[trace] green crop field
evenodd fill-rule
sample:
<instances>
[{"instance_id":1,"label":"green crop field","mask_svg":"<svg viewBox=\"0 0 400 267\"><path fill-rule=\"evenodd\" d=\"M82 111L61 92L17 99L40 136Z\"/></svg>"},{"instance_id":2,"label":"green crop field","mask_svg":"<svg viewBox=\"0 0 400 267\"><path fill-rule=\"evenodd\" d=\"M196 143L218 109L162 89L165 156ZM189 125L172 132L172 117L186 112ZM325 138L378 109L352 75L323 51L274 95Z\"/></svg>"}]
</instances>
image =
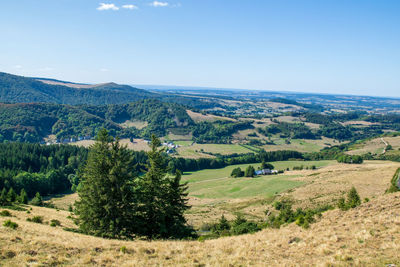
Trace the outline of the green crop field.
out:
<instances>
[{"instance_id":1,"label":"green crop field","mask_svg":"<svg viewBox=\"0 0 400 267\"><path fill-rule=\"evenodd\" d=\"M190 195L202 198L240 198L256 196L263 196L268 197L301 185L303 183L292 179L298 176L292 175L285 175L261 176L253 178L248 178L244 177L240 178L233 178L229 177L232 170L235 168L239 167L243 170L249 165L253 165L256 169L261 164L244 164L240 165L234 165L219 169L213 169L203 170L191 173L184 173L183 180L189 182L189 189ZM331 164L335 164L335 161L283 161L281 162L272 162L276 169L284 169L289 168L291 169L296 166L300 166L309 167L313 166L320 167L326 166Z\"/></svg>"}]
</instances>

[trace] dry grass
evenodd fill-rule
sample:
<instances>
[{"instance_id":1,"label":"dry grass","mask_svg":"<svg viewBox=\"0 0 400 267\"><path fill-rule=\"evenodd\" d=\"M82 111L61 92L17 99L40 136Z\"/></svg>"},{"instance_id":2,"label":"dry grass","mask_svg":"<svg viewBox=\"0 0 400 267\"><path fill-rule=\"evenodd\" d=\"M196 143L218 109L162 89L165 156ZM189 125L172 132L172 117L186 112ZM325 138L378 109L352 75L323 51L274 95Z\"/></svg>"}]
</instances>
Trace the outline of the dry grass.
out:
<instances>
[{"instance_id":1,"label":"dry grass","mask_svg":"<svg viewBox=\"0 0 400 267\"><path fill-rule=\"evenodd\" d=\"M121 126L125 128L134 127L140 130L141 129L142 129L148 126L148 122L136 120L129 120L125 121L126 122L120 124Z\"/></svg>"},{"instance_id":2,"label":"dry grass","mask_svg":"<svg viewBox=\"0 0 400 267\"><path fill-rule=\"evenodd\" d=\"M187 110L187 114L191 117L193 121L198 122L207 121L212 122L220 120L226 121L224 120L232 121L236 121L236 120L231 118L219 116L214 115L210 114L206 114L206 115L196 112L189 110Z\"/></svg>"},{"instance_id":3,"label":"dry grass","mask_svg":"<svg viewBox=\"0 0 400 267\"><path fill-rule=\"evenodd\" d=\"M374 138L376 139L369 140L360 144L356 145L353 150L347 152L348 154L355 155L359 155L364 154L369 152L373 154L378 154L382 153L386 145L382 142L381 138ZM396 136L398 137L385 137L383 138L386 142L392 146L394 150L398 150L400 147L400 136Z\"/></svg>"},{"instance_id":4,"label":"dry grass","mask_svg":"<svg viewBox=\"0 0 400 267\"><path fill-rule=\"evenodd\" d=\"M133 143L132 141L131 143L129 139L122 139L121 138L120 143L127 146L129 150L130 149L136 151L149 151L150 149L148 143L143 140L145 139L133 139ZM74 145L86 147L89 147L95 143L95 141L93 140L81 140L83 141L79 141L72 143L69 144Z\"/></svg>"},{"instance_id":5,"label":"dry grass","mask_svg":"<svg viewBox=\"0 0 400 267\"><path fill-rule=\"evenodd\" d=\"M293 224L277 229L267 229L255 234L224 238L202 242L194 241L126 241L108 240L64 231L61 227L54 228L50 226L26 222L26 215L21 212L12 212L17 216L11 219L19 224L18 230L10 230L0 226L0 245L2 257L0 261L1 266L58 266L62 265L75 266L383 266L387 264L400 264L400 258L400 193L380 197L355 209L345 212L338 210L326 212L321 219L307 230L301 228ZM56 218L57 211L53 210L44 211L40 208L34 208L33 213L41 214L47 219ZM60 218L67 215L67 212L58 212ZM68 220L63 219L62 224L69 225ZM2 224L5 218L0 218Z\"/></svg>"}]
</instances>

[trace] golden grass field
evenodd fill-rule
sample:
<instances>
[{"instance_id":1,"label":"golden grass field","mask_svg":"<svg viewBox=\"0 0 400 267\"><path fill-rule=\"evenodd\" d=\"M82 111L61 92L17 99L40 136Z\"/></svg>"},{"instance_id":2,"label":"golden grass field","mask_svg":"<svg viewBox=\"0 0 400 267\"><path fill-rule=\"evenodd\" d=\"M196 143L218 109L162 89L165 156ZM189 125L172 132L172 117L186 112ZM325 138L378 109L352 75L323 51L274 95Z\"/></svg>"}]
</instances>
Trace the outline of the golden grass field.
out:
<instances>
[{"instance_id":1,"label":"golden grass field","mask_svg":"<svg viewBox=\"0 0 400 267\"><path fill-rule=\"evenodd\" d=\"M356 145L354 147L352 150L347 152L348 154L355 155L360 155L365 154L369 152L373 154L381 154L385 148L385 144L382 142L381 138L374 138L376 139L369 140ZM393 150L399 150L400 148L400 136L396 136L398 137L383 137L384 140L393 147ZM389 150L388 153L390 152Z\"/></svg>"},{"instance_id":2,"label":"golden grass field","mask_svg":"<svg viewBox=\"0 0 400 267\"><path fill-rule=\"evenodd\" d=\"M0 217L0 266L197 266L384 266L388 264L400 264L400 193L385 195L384 191L388 188L390 179L400 164L386 161L368 161L361 165L332 164L315 170L291 171L287 173L305 184L281 194L275 198L288 197L295 199L296 205L311 206L334 202L354 185L362 198L369 197L371 201L349 211L332 210L327 212L307 230L292 224L276 229L266 229L255 234L222 238L203 242L195 241L128 241L108 240L65 231L63 227L75 227L67 217L70 212L33 206L30 215L22 211L9 210L13 216L11 220L18 223L19 227L15 230L1 226L8 217ZM215 219L223 213L232 216L235 211L258 215L259 219L266 220L262 212L269 207L268 201L259 197L239 199L206 199L190 198L194 210L188 214L189 221L205 221L206 213L215 213ZM38 224L26 221L27 217L43 215L45 224ZM47 224L52 219L61 220L61 227L52 227ZM68 196L69 200L65 198L58 199L66 206L68 201L74 201L74 196Z\"/></svg>"},{"instance_id":3,"label":"golden grass field","mask_svg":"<svg viewBox=\"0 0 400 267\"><path fill-rule=\"evenodd\" d=\"M224 238L202 242L196 241L127 241L109 240L67 232L60 227L54 228L47 225L26 222L27 213L13 212L13 220L19 224L18 229L12 230L0 227L1 266L173 266L384 266L388 264L400 264L400 258L400 193L380 197L349 211L334 210L326 212L318 222L311 225L310 229L305 230L293 224L277 229L267 229L255 234ZM45 219L60 218L64 227L72 224L64 218L69 213L42 208L33 208L32 213L43 215ZM6 219L0 217L0 224Z\"/></svg>"},{"instance_id":4,"label":"golden grass field","mask_svg":"<svg viewBox=\"0 0 400 267\"><path fill-rule=\"evenodd\" d=\"M133 139L134 142L130 142L130 140L128 139L122 139L121 138L120 143L127 146L129 150L130 149L136 151L148 151L151 149L150 148L147 142L142 139ZM69 144L74 145L86 147L89 147L95 143L95 141L93 140L81 140L83 141L79 141L72 143Z\"/></svg>"},{"instance_id":5,"label":"golden grass field","mask_svg":"<svg viewBox=\"0 0 400 267\"><path fill-rule=\"evenodd\" d=\"M189 110L187 110L187 114L190 116L193 121L197 123L198 122L207 121L212 122L220 120L224 121L228 120L229 121L235 121L237 120L228 117L218 116L210 114L203 114Z\"/></svg>"}]
</instances>

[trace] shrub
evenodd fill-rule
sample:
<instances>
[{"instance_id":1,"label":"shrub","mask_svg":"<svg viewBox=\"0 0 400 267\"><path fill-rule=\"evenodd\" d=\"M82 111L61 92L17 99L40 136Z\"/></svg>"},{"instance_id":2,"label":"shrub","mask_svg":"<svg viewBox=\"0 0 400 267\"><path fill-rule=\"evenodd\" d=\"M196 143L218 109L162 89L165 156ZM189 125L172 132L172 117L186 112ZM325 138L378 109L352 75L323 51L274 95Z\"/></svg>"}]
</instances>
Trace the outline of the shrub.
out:
<instances>
[{"instance_id":1,"label":"shrub","mask_svg":"<svg viewBox=\"0 0 400 267\"><path fill-rule=\"evenodd\" d=\"M361 203L361 199L355 187L352 187L350 191L348 192L347 197L347 201L343 198L339 199L338 204L337 204L340 209L345 211L351 208L354 208L360 205Z\"/></svg>"},{"instance_id":2,"label":"shrub","mask_svg":"<svg viewBox=\"0 0 400 267\"><path fill-rule=\"evenodd\" d=\"M221 235L225 232L230 232L228 231L232 228L231 227L228 221L225 217L226 216L222 215L218 223L214 224L211 228L212 233L217 233L215 234Z\"/></svg>"},{"instance_id":3,"label":"shrub","mask_svg":"<svg viewBox=\"0 0 400 267\"><path fill-rule=\"evenodd\" d=\"M5 217L11 217L11 213L7 210L4 210L0 212L0 216Z\"/></svg>"},{"instance_id":4,"label":"shrub","mask_svg":"<svg viewBox=\"0 0 400 267\"><path fill-rule=\"evenodd\" d=\"M248 221L243 217L239 215L238 215L234 221L233 220L231 232L234 235L239 235L243 234L252 233L256 232L260 230L259 226L254 222Z\"/></svg>"},{"instance_id":5,"label":"shrub","mask_svg":"<svg viewBox=\"0 0 400 267\"><path fill-rule=\"evenodd\" d=\"M43 217L41 216L35 216L32 218L28 218L27 221L37 223L41 223L39 224L43 223Z\"/></svg>"},{"instance_id":6,"label":"shrub","mask_svg":"<svg viewBox=\"0 0 400 267\"><path fill-rule=\"evenodd\" d=\"M14 222L13 222L10 220L6 220L3 224L4 227L8 227L9 228L14 229L18 228L18 224Z\"/></svg>"},{"instance_id":7,"label":"shrub","mask_svg":"<svg viewBox=\"0 0 400 267\"><path fill-rule=\"evenodd\" d=\"M398 168L395 173L391 180L390 188L387 191L386 189L386 193L392 193L400 191L400 181L399 183L400 175L400 168Z\"/></svg>"},{"instance_id":8,"label":"shrub","mask_svg":"<svg viewBox=\"0 0 400 267\"><path fill-rule=\"evenodd\" d=\"M61 222L59 220L53 219L50 221L50 226L54 227L59 226L61 226Z\"/></svg>"},{"instance_id":9,"label":"shrub","mask_svg":"<svg viewBox=\"0 0 400 267\"><path fill-rule=\"evenodd\" d=\"M242 171L240 167L236 168L234 168L231 173L231 177L238 178L238 177L242 177L244 176L244 172Z\"/></svg>"}]
</instances>

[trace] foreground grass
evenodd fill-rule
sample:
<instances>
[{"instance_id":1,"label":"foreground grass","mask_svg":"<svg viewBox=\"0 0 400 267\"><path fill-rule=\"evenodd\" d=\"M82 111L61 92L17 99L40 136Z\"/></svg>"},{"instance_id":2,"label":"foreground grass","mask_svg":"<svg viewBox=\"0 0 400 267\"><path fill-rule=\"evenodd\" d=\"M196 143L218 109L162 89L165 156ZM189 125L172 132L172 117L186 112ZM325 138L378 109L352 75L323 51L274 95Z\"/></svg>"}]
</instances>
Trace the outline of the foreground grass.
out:
<instances>
[{"instance_id":1,"label":"foreground grass","mask_svg":"<svg viewBox=\"0 0 400 267\"><path fill-rule=\"evenodd\" d=\"M324 213L322 218L306 231L293 223L280 229L266 229L255 234L230 237L202 242L196 241L124 241L103 239L65 231L60 227L52 227L46 223L52 219L60 219L62 226L71 226L70 220L66 219L68 212L36 207L32 207L31 214L20 211L12 211L13 215L12 219L20 226L14 230L0 226L0 265L5 266L299 266L384 266L388 264L400 264L400 258L400 193L378 197L352 210L344 212L337 209ZM44 216L44 224L31 223L25 220L29 216ZM7 219L0 218L0 225Z\"/></svg>"}]
</instances>

